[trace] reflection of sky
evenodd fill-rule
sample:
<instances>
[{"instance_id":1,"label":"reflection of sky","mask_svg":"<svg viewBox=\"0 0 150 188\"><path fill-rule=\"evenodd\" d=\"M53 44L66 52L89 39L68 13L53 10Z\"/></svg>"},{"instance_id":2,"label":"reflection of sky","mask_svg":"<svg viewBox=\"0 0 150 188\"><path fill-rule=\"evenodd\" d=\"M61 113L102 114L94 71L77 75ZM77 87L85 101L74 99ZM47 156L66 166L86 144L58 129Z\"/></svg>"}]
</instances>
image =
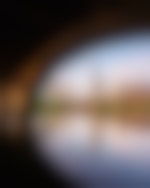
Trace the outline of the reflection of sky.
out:
<instances>
[{"instance_id":1,"label":"reflection of sky","mask_svg":"<svg viewBox=\"0 0 150 188\"><path fill-rule=\"evenodd\" d=\"M144 168L150 170L150 164L149 160L150 154L150 130L138 129L132 125L127 125L123 122L117 121L113 119L102 119L94 120L89 117L91 116L76 112L76 114L69 114L59 122L57 119L53 121L54 126L51 126L51 117L35 117L33 118L36 125L41 128L34 131L39 133L39 139L42 149L49 159L49 152L51 151L57 163L59 161L64 168L66 168L70 171L77 167L77 171L81 176L83 168L85 174L90 172L91 168L96 169L101 167L101 163L106 162L110 166L111 170L118 165L121 171L125 170L129 166L130 171L133 166L135 170L138 165L138 173ZM102 93L106 96L112 96L113 92L120 91L124 87L133 86L137 84L146 84L146 87L149 87L150 81L150 37L138 38L136 37L122 40L120 39L116 42L112 41L103 45L90 47L86 50L68 58L64 59L64 63L56 68L51 75L47 74L47 77L39 87L36 95L47 100L49 99L51 95L62 97L70 98L73 100L77 99L81 102L83 101L93 94L93 91Z\"/></svg>"}]
</instances>

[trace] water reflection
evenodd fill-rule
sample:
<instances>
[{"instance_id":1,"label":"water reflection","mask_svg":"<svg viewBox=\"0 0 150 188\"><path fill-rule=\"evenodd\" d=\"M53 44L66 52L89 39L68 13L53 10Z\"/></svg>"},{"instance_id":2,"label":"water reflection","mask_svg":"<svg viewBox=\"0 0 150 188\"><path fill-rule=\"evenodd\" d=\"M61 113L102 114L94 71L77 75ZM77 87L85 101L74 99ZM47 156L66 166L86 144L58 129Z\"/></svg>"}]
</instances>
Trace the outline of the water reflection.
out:
<instances>
[{"instance_id":1,"label":"water reflection","mask_svg":"<svg viewBox=\"0 0 150 188\"><path fill-rule=\"evenodd\" d=\"M84 180L89 181L111 178L121 181L126 179L139 181L146 180L150 178L150 82L150 57L149 53L150 47L150 39L148 36L147 40L134 38L132 40L118 42L104 46L105 51L102 47L97 47L88 48L86 53L82 53L71 58L65 59L63 63L44 79L37 90L30 120L32 125L31 129L37 146L47 162L52 161L58 169L68 176Z\"/></svg>"}]
</instances>

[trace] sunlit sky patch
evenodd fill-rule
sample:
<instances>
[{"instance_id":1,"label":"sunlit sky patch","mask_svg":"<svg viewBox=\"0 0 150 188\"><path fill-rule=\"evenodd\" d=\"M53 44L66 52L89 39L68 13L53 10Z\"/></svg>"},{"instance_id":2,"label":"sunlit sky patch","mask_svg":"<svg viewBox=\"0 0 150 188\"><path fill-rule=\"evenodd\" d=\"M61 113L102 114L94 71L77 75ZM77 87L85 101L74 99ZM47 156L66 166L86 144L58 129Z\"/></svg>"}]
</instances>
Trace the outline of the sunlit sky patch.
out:
<instances>
[{"instance_id":1,"label":"sunlit sky patch","mask_svg":"<svg viewBox=\"0 0 150 188\"><path fill-rule=\"evenodd\" d=\"M85 98L84 93L90 92L91 88L92 77L96 76L97 82L102 90L106 90L112 94L111 92L115 92L118 88L120 84L128 84L133 82L133 84L140 81L149 84L150 80L150 76L149 72L150 68L150 36L137 36L123 39L113 40L105 43L99 44L88 46L84 49L69 56L63 59L61 65L57 66L51 74L47 73L46 79L45 79L43 84L41 84L39 88L40 94L49 95L49 92L53 91L52 87L57 81L60 88L61 87L66 87L70 92L82 95L82 93Z\"/></svg>"}]
</instances>

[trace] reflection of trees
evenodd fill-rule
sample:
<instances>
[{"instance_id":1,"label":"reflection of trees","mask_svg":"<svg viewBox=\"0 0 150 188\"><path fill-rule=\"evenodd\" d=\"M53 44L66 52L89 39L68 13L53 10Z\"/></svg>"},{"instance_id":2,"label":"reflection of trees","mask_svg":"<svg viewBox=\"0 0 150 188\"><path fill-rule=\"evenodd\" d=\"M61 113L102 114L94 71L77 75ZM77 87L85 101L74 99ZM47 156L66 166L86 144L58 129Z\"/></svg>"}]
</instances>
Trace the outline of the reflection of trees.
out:
<instances>
[{"instance_id":1,"label":"reflection of trees","mask_svg":"<svg viewBox=\"0 0 150 188\"><path fill-rule=\"evenodd\" d=\"M118 93L114 96L109 97L108 93L106 93L105 86L102 79L101 81L98 72L94 69L91 75L91 81L90 85L91 93L89 93L88 100L75 100L70 91L69 88L64 85L59 84L55 86L55 90L52 90L51 95L42 104L37 105L37 108L40 108L40 114L43 110L43 114L47 114L48 118L49 124L51 123L51 128L59 131L67 129L66 124L70 113L84 113L87 115L89 115L92 120L90 135L90 144L91 150L95 150L100 142L102 147L105 134L104 133L106 126L107 126L105 122L111 118L112 116L114 121L114 118L116 122L120 122L120 127L123 126L134 125L136 129L139 125L142 127L146 124L150 124L150 88L144 88L140 85L136 86L137 85L130 87L128 84L126 88L123 84L123 88L118 88Z\"/></svg>"},{"instance_id":2,"label":"reflection of trees","mask_svg":"<svg viewBox=\"0 0 150 188\"><path fill-rule=\"evenodd\" d=\"M95 67L91 72L90 92L87 100L77 99L72 94L70 91L71 88L67 87L67 85L60 83L55 85L55 89L51 88L50 97L44 101L40 107L40 114L43 110L43 114L45 114L55 121L61 126L61 122L67 120L68 114L73 113L85 113L90 116L93 122L91 134L91 145L95 146L98 141L103 135L103 130L105 126L102 121L113 117L116 121L120 121L121 123L125 122L125 124L132 124L136 125L141 124L141 125L150 123L150 87L144 87L140 85L125 86L125 84L122 84L122 89L120 85L118 92L114 95L110 96L105 89L105 81L103 84L103 80L100 80L100 76Z\"/></svg>"},{"instance_id":3,"label":"reflection of trees","mask_svg":"<svg viewBox=\"0 0 150 188\"><path fill-rule=\"evenodd\" d=\"M135 114L142 115L148 115L150 110L150 89L148 88L145 89L139 86L134 87L134 86L123 89L119 89L121 90L116 95L116 97L112 98L107 97L107 94L105 97L105 91L103 91L103 89L99 84L99 83L95 73L93 78L92 76L91 88L92 92L88 94L90 95L88 99L84 101L76 99L72 97L68 90L68 88L63 87L59 87L60 90L57 90L54 94L47 99L43 99L48 101L45 101L45 109L48 105L51 110L56 108L57 106L57 109L61 108L61 111L66 110L66 108L69 110L85 111L91 113L93 113L93 115L103 116L108 115L118 115L116 116L122 115L127 116L125 115L131 116Z\"/></svg>"}]
</instances>

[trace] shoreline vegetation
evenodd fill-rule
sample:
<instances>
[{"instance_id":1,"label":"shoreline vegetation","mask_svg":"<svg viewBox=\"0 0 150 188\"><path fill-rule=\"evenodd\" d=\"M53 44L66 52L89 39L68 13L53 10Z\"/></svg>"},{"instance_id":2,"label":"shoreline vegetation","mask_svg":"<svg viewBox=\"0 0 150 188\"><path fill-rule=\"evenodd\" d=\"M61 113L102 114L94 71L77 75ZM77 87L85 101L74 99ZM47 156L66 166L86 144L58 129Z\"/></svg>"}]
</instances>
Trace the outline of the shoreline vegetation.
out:
<instances>
[{"instance_id":1,"label":"shoreline vegetation","mask_svg":"<svg viewBox=\"0 0 150 188\"><path fill-rule=\"evenodd\" d=\"M69 101L61 99L51 99L47 100L39 99L35 100L32 105L31 110L32 113L40 115L57 116L62 116L68 113L72 113L76 112L81 113L85 113L89 114L93 116L102 117L115 117L119 119L129 120L133 120L146 121L150 122L150 93L143 94L131 93L127 92L129 93L112 100L107 99L99 100L95 100L84 103L83 101L83 103L76 101Z\"/></svg>"}]
</instances>

